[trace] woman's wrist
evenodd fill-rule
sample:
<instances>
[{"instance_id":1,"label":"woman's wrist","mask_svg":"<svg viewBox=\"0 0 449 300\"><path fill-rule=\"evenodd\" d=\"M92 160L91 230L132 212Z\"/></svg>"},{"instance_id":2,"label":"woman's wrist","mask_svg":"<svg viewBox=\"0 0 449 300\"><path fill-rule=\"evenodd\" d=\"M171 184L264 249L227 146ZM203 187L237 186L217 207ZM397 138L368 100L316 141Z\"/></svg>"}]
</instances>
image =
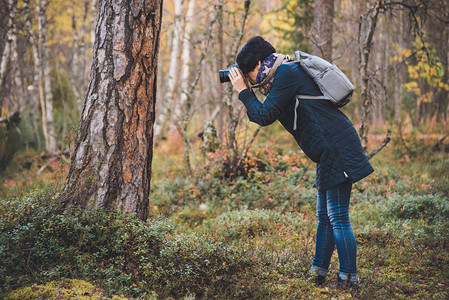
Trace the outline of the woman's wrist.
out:
<instances>
[{"instance_id":1,"label":"woman's wrist","mask_svg":"<svg viewBox=\"0 0 449 300\"><path fill-rule=\"evenodd\" d=\"M241 92L249 88L247 87L243 88L242 88L237 91L237 92L239 96Z\"/></svg>"},{"instance_id":2,"label":"woman's wrist","mask_svg":"<svg viewBox=\"0 0 449 300\"><path fill-rule=\"evenodd\" d=\"M249 88L245 88L247 89L242 90L238 95L239 100L243 102L242 103L246 105L250 103L255 97L255 95L251 92Z\"/></svg>"}]
</instances>

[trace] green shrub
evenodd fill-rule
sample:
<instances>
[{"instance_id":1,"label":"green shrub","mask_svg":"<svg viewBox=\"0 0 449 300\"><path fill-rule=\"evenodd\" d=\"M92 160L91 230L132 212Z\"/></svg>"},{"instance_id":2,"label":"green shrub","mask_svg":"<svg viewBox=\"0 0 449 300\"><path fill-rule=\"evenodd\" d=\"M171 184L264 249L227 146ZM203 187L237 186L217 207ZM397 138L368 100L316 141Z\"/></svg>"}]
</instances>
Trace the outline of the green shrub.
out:
<instances>
[{"instance_id":1,"label":"green shrub","mask_svg":"<svg viewBox=\"0 0 449 300\"><path fill-rule=\"evenodd\" d=\"M177 177L171 182L153 183L150 198L151 205L150 215L154 217L169 217L179 214L179 220L191 225L199 225L204 219L215 216L223 212L245 209L273 209L283 211L298 211L304 205L313 205L316 201L316 190L312 188L315 178L315 171L304 167L289 167L288 173L284 170L276 171L257 172L247 177L236 177L232 182L214 177L204 178L196 182L193 178ZM206 206L209 212L202 212L201 205Z\"/></svg>"},{"instance_id":2,"label":"green shrub","mask_svg":"<svg viewBox=\"0 0 449 300\"><path fill-rule=\"evenodd\" d=\"M421 243L424 247L430 245L438 244L445 245L449 242L449 210L449 202L447 197L440 195L428 194L430 195L416 195L393 193L388 197L384 197L373 200L370 202L360 202L354 210L354 218L359 219L358 223L364 224L364 232L379 231L389 234L397 238L408 238L418 244Z\"/></svg>"},{"instance_id":3,"label":"green shrub","mask_svg":"<svg viewBox=\"0 0 449 300\"><path fill-rule=\"evenodd\" d=\"M270 210L258 210L244 210L225 213L213 219L204 222L199 230L199 232L211 234L211 232L216 239L224 241L240 240L243 238L253 238L257 236L272 235L276 234L280 228L287 230L298 232L303 231L305 226L310 225L304 219L304 215L300 213L294 213L282 214L282 213Z\"/></svg>"},{"instance_id":4,"label":"green shrub","mask_svg":"<svg viewBox=\"0 0 449 300\"><path fill-rule=\"evenodd\" d=\"M145 222L140 221L134 216L125 216L121 213L116 211L105 211L100 209L89 211L83 214L77 213L59 213L48 208L41 207L28 213L15 216L14 221L8 220L1 222L0 249L0 285L5 289L12 285L21 284L27 284L35 280L40 282L67 277L93 278L99 280L106 279L102 283L111 291L125 287L125 291L133 293L138 291L132 286L134 274L132 270L140 264L140 254L143 250L147 258L157 256L166 234L172 230L171 224L163 221Z\"/></svg>"},{"instance_id":5,"label":"green shrub","mask_svg":"<svg viewBox=\"0 0 449 300\"><path fill-rule=\"evenodd\" d=\"M315 215L316 191L313 187L315 170L305 162L299 153L283 154L282 149L274 151L256 149L255 156L274 162L260 167L249 159L245 173L230 180L212 176L193 178L177 177L173 181L153 182L150 201L150 220L144 223L134 216L127 216L117 211L94 210L86 212L61 212L53 205L57 198L57 186L36 185L34 190L26 194L26 189L20 189L20 196L0 200L0 285L3 292L11 287L71 278L84 279L112 293L143 298L224 298L228 299L263 298L297 299L302 298L342 298L350 295L333 290L329 284L325 289L317 288L302 276L313 260L317 219ZM358 243L360 274L365 283L360 290L360 298L404 298L408 296L439 297L447 294L447 288L439 286L449 274L444 264L448 257L448 201L444 193L435 194L433 184L445 181L433 177L433 169L424 167L419 176L406 176L395 166L376 167L376 172L354 186L351 205L351 216ZM331 260L330 279L338 272L338 259Z\"/></svg>"}]
</instances>

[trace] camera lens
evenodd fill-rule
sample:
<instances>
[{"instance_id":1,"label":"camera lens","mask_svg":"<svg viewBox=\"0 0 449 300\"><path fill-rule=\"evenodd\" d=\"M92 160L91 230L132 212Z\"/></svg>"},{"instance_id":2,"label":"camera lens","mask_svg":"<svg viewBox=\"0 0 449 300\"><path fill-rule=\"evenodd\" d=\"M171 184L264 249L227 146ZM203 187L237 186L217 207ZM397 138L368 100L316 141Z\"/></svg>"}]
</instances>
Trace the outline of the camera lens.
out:
<instances>
[{"instance_id":1,"label":"camera lens","mask_svg":"<svg viewBox=\"0 0 449 300\"><path fill-rule=\"evenodd\" d=\"M219 75L220 83L222 83L229 82L230 81L229 74L229 70L219 70Z\"/></svg>"}]
</instances>

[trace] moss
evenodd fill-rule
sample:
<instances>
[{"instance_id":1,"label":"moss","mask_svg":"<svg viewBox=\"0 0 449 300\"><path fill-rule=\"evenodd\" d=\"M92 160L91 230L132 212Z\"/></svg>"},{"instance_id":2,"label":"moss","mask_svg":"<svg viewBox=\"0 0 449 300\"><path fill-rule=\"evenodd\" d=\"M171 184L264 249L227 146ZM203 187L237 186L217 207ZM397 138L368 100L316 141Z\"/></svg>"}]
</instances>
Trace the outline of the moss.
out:
<instances>
[{"instance_id":1,"label":"moss","mask_svg":"<svg viewBox=\"0 0 449 300\"><path fill-rule=\"evenodd\" d=\"M90 283L83 280L73 279L72 280L54 281L41 285L34 285L17 289L6 294L4 300L21 300L44 299L65 299L69 298L84 299L102 299L105 295L100 290ZM112 296L112 299L128 299L118 296Z\"/></svg>"}]
</instances>

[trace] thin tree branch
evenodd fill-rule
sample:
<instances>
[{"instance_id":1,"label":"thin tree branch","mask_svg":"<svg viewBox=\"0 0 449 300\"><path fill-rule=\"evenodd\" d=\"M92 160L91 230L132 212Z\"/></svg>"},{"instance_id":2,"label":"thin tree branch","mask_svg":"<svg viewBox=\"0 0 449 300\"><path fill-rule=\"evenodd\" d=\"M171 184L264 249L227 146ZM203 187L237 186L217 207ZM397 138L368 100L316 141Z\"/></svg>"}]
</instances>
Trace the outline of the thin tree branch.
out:
<instances>
[{"instance_id":1,"label":"thin tree branch","mask_svg":"<svg viewBox=\"0 0 449 300\"><path fill-rule=\"evenodd\" d=\"M370 159L376 154L380 151L390 142L391 138L391 130L388 130L385 138L381 144L374 150L370 152L367 156L368 159Z\"/></svg>"},{"instance_id":2,"label":"thin tree branch","mask_svg":"<svg viewBox=\"0 0 449 300\"><path fill-rule=\"evenodd\" d=\"M192 96L195 89L201 76L202 66L205 59L209 43L212 38L213 25L214 25L218 18L220 13L220 7L223 3L223 0L219 0L218 4L215 7L215 13L209 24L207 28L203 45L201 48L201 55L195 71L195 77L192 81L187 91L182 91L186 97L186 104L184 116L181 121L181 116L174 116L174 120L176 127L181 135L183 139L185 149L184 154L187 167L189 174L192 175L192 167L190 163L190 156L189 152L187 148L189 149L192 155L193 160L195 169L197 168L197 160L193 150L193 147L188 136L186 132L191 115L192 100Z\"/></svg>"},{"instance_id":3,"label":"thin tree branch","mask_svg":"<svg viewBox=\"0 0 449 300\"><path fill-rule=\"evenodd\" d=\"M242 162L246 157L249 150L256 137L261 129L261 126L259 125L256 130L255 130L251 139L246 147L242 152L236 165L236 168L234 169L238 169Z\"/></svg>"},{"instance_id":4,"label":"thin tree branch","mask_svg":"<svg viewBox=\"0 0 449 300\"><path fill-rule=\"evenodd\" d=\"M228 108L229 114L228 135L228 145L230 150L230 154L231 168L235 168L237 166L238 158L238 147L235 133L239 120L238 115L240 111L239 108L236 113L232 104L233 87L229 84L227 94L225 98L225 103ZM244 7L244 12L242 16L240 28L236 35L236 41L234 44L230 54L230 60L236 56L237 52L242 40L251 2L250 0L245 0Z\"/></svg>"}]
</instances>

